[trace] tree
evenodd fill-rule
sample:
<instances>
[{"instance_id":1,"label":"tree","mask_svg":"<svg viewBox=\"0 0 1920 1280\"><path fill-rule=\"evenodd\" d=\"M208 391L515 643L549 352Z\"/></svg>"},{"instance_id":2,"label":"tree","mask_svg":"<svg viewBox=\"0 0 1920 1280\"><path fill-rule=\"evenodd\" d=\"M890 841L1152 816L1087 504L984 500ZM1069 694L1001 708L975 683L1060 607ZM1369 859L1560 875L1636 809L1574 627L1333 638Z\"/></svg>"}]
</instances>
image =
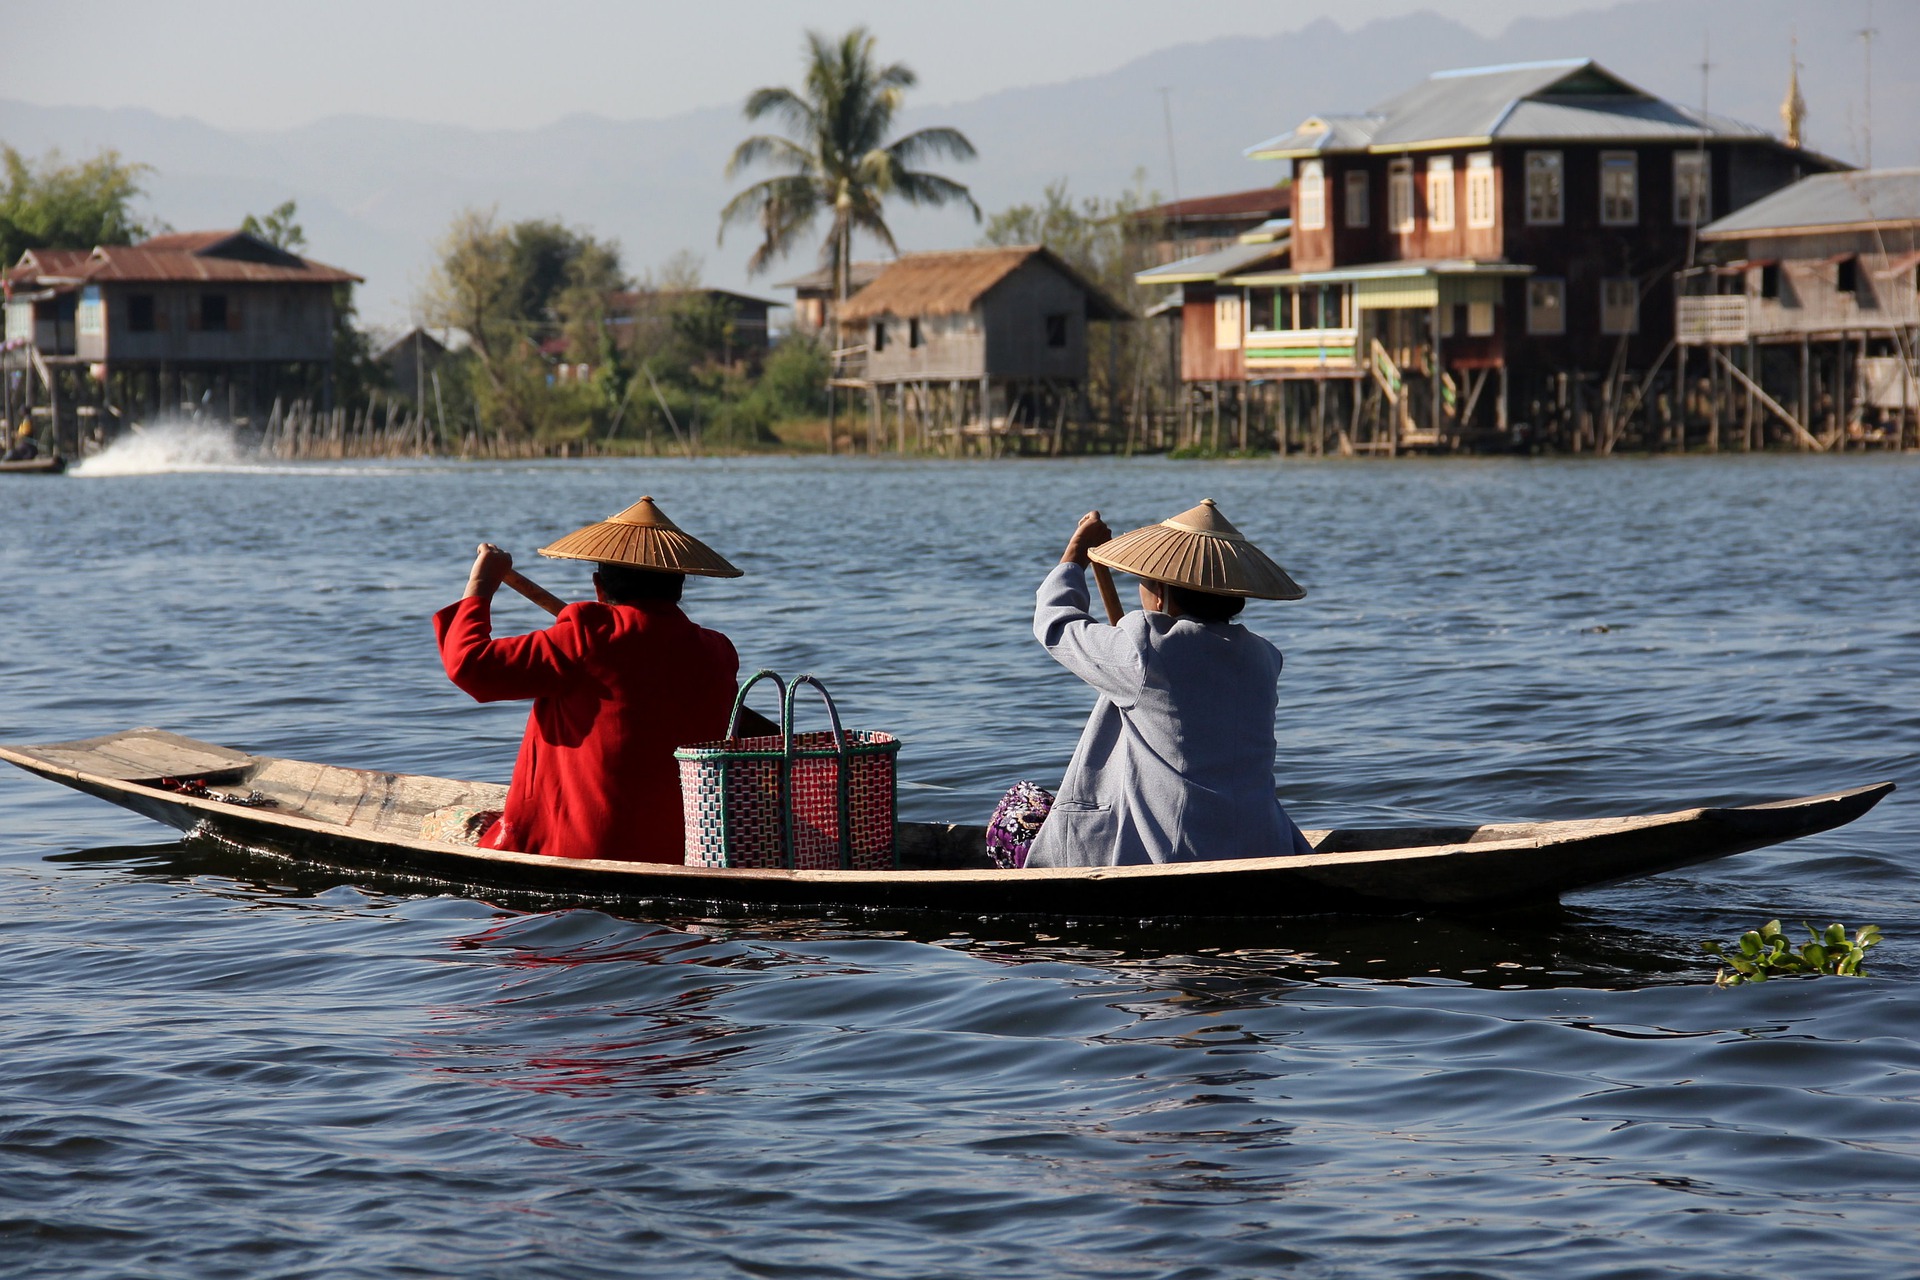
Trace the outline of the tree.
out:
<instances>
[{"instance_id":1,"label":"tree","mask_svg":"<svg viewBox=\"0 0 1920 1280\"><path fill-rule=\"evenodd\" d=\"M885 141L907 90L917 82L916 74L903 64L878 65L874 39L865 28L855 28L835 42L819 33L808 33L804 88L762 87L748 97L743 112L750 122L772 116L784 122L788 136L756 134L738 144L727 164L729 178L761 162L786 171L738 192L722 211L721 235L731 224L757 224L763 239L748 262L749 273L762 272L810 230L823 211L831 218L821 258L834 272L837 298L844 301L852 235L857 230L872 235L896 255L898 250L882 212L883 201L892 196L914 205L964 204L978 221L981 212L965 185L912 166L929 157L974 158L976 150L962 132L946 127L923 128L891 142Z\"/></svg>"},{"instance_id":2,"label":"tree","mask_svg":"<svg viewBox=\"0 0 1920 1280\"><path fill-rule=\"evenodd\" d=\"M150 166L123 161L116 150L104 150L89 161L65 164L56 149L35 163L10 146L0 146L0 168L4 168L4 185L0 187L0 263L11 265L27 249L47 247L90 249L101 244L125 244L152 234L153 230L133 213L133 202L144 193L139 182Z\"/></svg>"},{"instance_id":3,"label":"tree","mask_svg":"<svg viewBox=\"0 0 1920 1280\"><path fill-rule=\"evenodd\" d=\"M471 390L477 410L490 425L519 435L556 439L580 433L615 403L610 344L605 323L607 292L623 287L618 246L553 221L530 220L502 226L493 211L466 210L457 217L440 244L440 255L421 299L428 324L463 329L470 338L477 380ZM592 382L559 382L538 347L543 338L565 336L570 357L597 370Z\"/></svg>"},{"instance_id":4,"label":"tree","mask_svg":"<svg viewBox=\"0 0 1920 1280\"><path fill-rule=\"evenodd\" d=\"M1149 292L1135 281L1135 273L1156 264L1151 248L1158 228L1136 216L1155 202L1152 196L1138 190L1113 199L1071 197L1063 179L1046 187L1041 203L1016 205L990 217L982 241L993 246L1044 244L1137 315L1150 303ZM1168 371L1157 367L1165 357L1150 325L1140 324L1105 324L1089 333L1089 390L1109 421L1117 423L1137 409L1150 384L1164 381Z\"/></svg>"},{"instance_id":5,"label":"tree","mask_svg":"<svg viewBox=\"0 0 1920 1280\"><path fill-rule=\"evenodd\" d=\"M307 243L303 230L295 220L297 213L296 201L289 199L274 209L263 220L250 213L245 216L240 227L241 232L253 235L275 246L292 253L298 253Z\"/></svg>"}]
</instances>

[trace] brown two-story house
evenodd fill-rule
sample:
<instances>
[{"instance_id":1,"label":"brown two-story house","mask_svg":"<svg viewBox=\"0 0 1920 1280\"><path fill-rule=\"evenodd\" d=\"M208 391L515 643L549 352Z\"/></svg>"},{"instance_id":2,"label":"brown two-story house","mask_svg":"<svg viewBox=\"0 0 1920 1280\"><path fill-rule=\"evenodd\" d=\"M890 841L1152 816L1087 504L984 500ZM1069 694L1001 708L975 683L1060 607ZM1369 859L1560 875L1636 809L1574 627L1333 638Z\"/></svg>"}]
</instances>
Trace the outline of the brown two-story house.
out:
<instances>
[{"instance_id":1,"label":"brown two-story house","mask_svg":"<svg viewBox=\"0 0 1920 1280\"><path fill-rule=\"evenodd\" d=\"M1592 62L1577 59L1443 72L1363 114L1317 116L1247 151L1252 157L1292 161L1294 216L1287 269L1243 274L1226 281L1245 289L1243 359L1250 376L1326 378L1343 383L1352 421L1374 423L1369 443L1382 448L1450 446L1525 423L1543 438L1578 447L1609 427L1672 350L1672 276L1694 253L1701 226L1812 173L1843 167L1831 159L1787 145L1763 130L1657 98Z\"/></svg>"}]
</instances>

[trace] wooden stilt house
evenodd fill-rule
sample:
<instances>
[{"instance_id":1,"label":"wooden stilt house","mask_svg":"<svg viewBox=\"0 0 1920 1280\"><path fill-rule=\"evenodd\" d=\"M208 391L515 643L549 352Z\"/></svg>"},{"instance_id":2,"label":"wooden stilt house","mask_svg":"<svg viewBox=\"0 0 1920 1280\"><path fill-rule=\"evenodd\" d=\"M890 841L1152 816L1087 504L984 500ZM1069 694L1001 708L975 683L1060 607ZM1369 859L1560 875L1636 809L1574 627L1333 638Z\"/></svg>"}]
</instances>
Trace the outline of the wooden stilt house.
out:
<instances>
[{"instance_id":1,"label":"wooden stilt house","mask_svg":"<svg viewBox=\"0 0 1920 1280\"><path fill-rule=\"evenodd\" d=\"M957 452L973 446L992 452L1030 447L1058 453L1087 420L1088 325L1133 319L1127 308L1042 245L908 254L890 263L840 310L843 361L835 372L836 385L866 392L868 447L875 450L891 435L901 452L914 445Z\"/></svg>"},{"instance_id":2,"label":"wooden stilt house","mask_svg":"<svg viewBox=\"0 0 1920 1280\"><path fill-rule=\"evenodd\" d=\"M1920 168L1824 174L1810 177L1701 228L1701 263L1679 274L1675 324L1684 372L1685 404L1710 444L1755 448L1777 442L1812 449L1880 446L1897 449L1920 445L1920 387L1916 387L1916 343L1920 341Z\"/></svg>"}]
</instances>

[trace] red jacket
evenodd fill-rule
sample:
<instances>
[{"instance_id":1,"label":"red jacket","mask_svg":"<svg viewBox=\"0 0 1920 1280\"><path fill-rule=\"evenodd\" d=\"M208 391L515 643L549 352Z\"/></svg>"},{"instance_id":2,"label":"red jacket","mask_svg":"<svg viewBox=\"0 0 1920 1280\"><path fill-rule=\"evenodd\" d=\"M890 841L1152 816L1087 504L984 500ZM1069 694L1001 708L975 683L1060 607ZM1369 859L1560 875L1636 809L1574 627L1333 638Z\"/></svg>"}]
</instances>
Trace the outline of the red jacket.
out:
<instances>
[{"instance_id":1,"label":"red jacket","mask_svg":"<svg viewBox=\"0 0 1920 1280\"><path fill-rule=\"evenodd\" d=\"M451 681L479 701L534 700L500 824L481 841L488 847L567 857L680 863L684 855L683 814L675 747L723 737L737 684L738 656L725 635L698 627L674 603L651 601L639 605L571 604L544 630L509 638L491 639L490 601L476 597L461 600L433 616L443 663Z\"/></svg>"}]
</instances>

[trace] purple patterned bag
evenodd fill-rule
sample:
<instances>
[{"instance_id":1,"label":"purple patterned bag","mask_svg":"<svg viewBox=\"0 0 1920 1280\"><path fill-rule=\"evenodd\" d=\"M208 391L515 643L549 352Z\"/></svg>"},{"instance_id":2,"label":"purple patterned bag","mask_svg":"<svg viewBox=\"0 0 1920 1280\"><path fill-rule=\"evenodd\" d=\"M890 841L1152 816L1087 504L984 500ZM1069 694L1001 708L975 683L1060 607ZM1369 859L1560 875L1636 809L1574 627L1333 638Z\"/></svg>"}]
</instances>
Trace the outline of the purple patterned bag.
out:
<instances>
[{"instance_id":1,"label":"purple patterned bag","mask_svg":"<svg viewBox=\"0 0 1920 1280\"><path fill-rule=\"evenodd\" d=\"M1030 848L1053 806L1054 794L1032 782L1023 780L1015 784L1000 801L987 827L985 840L988 854L999 868L1017 869L1024 866Z\"/></svg>"}]
</instances>

